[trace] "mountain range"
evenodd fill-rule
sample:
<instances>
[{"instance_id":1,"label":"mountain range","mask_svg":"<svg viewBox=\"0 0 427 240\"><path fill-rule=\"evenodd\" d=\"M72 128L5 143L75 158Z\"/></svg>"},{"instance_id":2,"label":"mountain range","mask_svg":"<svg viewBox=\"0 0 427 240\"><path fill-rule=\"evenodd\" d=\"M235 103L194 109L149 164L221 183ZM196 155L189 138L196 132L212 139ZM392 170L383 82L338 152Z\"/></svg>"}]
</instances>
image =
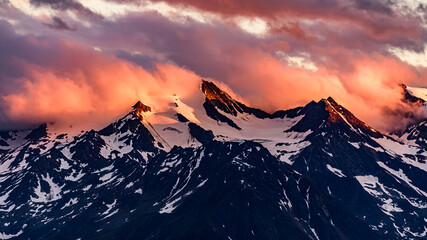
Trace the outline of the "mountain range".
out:
<instances>
[{"instance_id":1,"label":"mountain range","mask_svg":"<svg viewBox=\"0 0 427 240\"><path fill-rule=\"evenodd\" d=\"M82 132L78 134L56 133L47 123L32 130L0 131L0 239L299 239L303 240L362 239L427 239L427 120L417 121L397 136L379 132L366 124L330 97L297 108L269 113L246 105L234 99L212 82L202 80L199 107L191 108L175 96L167 111L157 111L155 107L137 102L126 115L102 129ZM427 90L403 86L402 100L426 108Z\"/></svg>"}]
</instances>

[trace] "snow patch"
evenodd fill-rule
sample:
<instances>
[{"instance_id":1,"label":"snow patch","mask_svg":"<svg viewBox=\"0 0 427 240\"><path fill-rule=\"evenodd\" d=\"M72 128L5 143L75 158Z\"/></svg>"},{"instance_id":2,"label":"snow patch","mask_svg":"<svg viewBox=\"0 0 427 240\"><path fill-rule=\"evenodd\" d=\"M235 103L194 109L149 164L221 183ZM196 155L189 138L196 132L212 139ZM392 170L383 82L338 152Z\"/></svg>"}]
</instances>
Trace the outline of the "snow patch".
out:
<instances>
[{"instance_id":1,"label":"snow patch","mask_svg":"<svg viewBox=\"0 0 427 240\"><path fill-rule=\"evenodd\" d=\"M334 168L330 165L328 163L326 166L329 171L330 171L339 177L346 177L346 175L342 173L342 171L340 169Z\"/></svg>"},{"instance_id":2,"label":"snow patch","mask_svg":"<svg viewBox=\"0 0 427 240\"><path fill-rule=\"evenodd\" d=\"M403 170L399 169L399 171L397 171L389 167L382 162L377 162L378 165L386 170L394 176L403 181L406 183L418 193L423 196L427 197L427 193L418 188L411 183L412 181L404 174Z\"/></svg>"},{"instance_id":3,"label":"snow patch","mask_svg":"<svg viewBox=\"0 0 427 240\"><path fill-rule=\"evenodd\" d=\"M42 174L42 180L48 183L50 189L49 193L43 192L41 190L41 183L39 178L38 180L38 184L36 188L34 189L34 193L36 197L31 196L31 200L34 202L39 203L45 203L55 201L61 198L61 190L63 186L62 187L52 181L54 180L49 176L48 172L45 178Z\"/></svg>"}]
</instances>

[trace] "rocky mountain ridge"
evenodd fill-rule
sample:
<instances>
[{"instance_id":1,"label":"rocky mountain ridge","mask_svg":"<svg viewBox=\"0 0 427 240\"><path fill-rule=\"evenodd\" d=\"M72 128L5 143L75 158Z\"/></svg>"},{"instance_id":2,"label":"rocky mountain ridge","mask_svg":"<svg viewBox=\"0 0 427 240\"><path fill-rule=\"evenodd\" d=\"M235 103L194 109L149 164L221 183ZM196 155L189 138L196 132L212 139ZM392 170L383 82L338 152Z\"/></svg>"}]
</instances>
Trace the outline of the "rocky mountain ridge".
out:
<instances>
[{"instance_id":1,"label":"rocky mountain ridge","mask_svg":"<svg viewBox=\"0 0 427 240\"><path fill-rule=\"evenodd\" d=\"M0 133L0 238L5 239L279 239L424 239L427 235L427 155L425 121L407 130L404 141L398 141L371 128L331 98L309 103L305 106L270 114L258 109L249 107L233 99L213 83L202 81L201 90L205 98L198 108L193 109L194 117L180 110L185 103L179 101L167 112L160 113L141 102L136 103L130 112L101 130L93 130L74 136L63 134L52 137L47 124L30 131L12 131ZM158 123L157 119L167 117L169 123Z\"/></svg>"}]
</instances>

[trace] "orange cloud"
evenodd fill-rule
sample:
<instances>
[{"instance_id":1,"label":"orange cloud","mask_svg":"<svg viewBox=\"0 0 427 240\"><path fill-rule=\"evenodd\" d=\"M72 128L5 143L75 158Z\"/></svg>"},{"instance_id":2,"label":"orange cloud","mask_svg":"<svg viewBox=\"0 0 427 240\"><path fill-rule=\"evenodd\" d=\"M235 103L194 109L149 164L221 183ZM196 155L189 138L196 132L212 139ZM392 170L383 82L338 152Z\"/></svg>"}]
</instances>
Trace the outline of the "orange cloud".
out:
<instances>
[{"instance_id":1,"label":"orange cloud","mask_svg":"<svg viewBox=\"0 0 427 240\"><path fill-rule=\"evenodd\" d=\"M339 48L314 48L314 62L319 69L314 72L291 67L273 55L276 49L285 50L292 47L282 40L271 44L249 45L242 43L221 44L221 39L208 36L202 39L203 33L193 41L178 42L172 36L152 39L168 39L166 52L176 53L175 63L190 66L191 70L168 63L158 64L150 71L126 60L115 57L72 42L47 37L19 36L9 26L8 31L3 31L6 41L2 50L4 54L0 56L0 74L0 99L1 110L0 122L11 122L13 127L44 122L56 122L65 125L78 123L90 127L103 126L126 112L138 99L155 108L167 107L172 95L176 94L184 101L188 99L194 100L193 95L200 95L199 86L202 75L218 76L218 80L224 83L221 87L240 100L271 112L278 110L305 105L310 101L332 96L361 119L379 130L389 130L391 126L396 126L396 121L403 121L399 114L414 110L402 104L399 83L420 83L427 72L419 72L394 58L374 53L367 54L362 52L343 50ZM326 60L322 60L318 55L325 56ZM234 95L230 89L238 93Z\"/></svg>"},{"instance_id":2,"label":"orange cloud","mask_svg":"<svg viewBox=\"0 0 427 240\"><path fill-rule=\"evenodd\" d=\"M67 126L71 124L88 128L105 125L126 112L138 99L157 109L167 107L173 93L182 99L191 98L196 94L200 94L199 87L201 77L189 70L170 64L157 64L155 71L150 72L137 65L112 56L107 56L92 50L75 48L76 46L67 42L61 47L74 49L65 51L73 54L60 56L68 61L59 63L60 67L56 66L42 66L22 61L16 61L26 75L16 80L21 86L16 92L5 95L1 98L7 106L6 114L12 121L29 123L54 122ZM409 83L418 79L411 68L393 59L378 55L364 56L352 62L353 70L346 72L334 71L321 67L315 72L290 67L265 52L242 48L238 48L229 53L243 61L230 62L230 67L224 70L227 77L220 86L239 100L271 112L278 110L305 105L312 100L317 100L331 96L353 112L360 118L379 130L386 130L404 120L390 114L408 107L402 104L399 83ZM231 89L237 91L241 97L234 93Z\"/></svg>"},{"instance_id":3,"label":"orange cloud","mask_svg":"<svg viewBox=\"0 0 427 240\"><path fill-rule=\"evenodd\" d=\"M67 126L71 124L86 128L101 126L108 123L126 112L136 101L140 100L155 107L161 107L164 103L162 98L176 94L182 98L187 97L192 92L197 91L200 78L190 71L170 64L158 64L155 72L149 72L137 65L111 56L105 56L96 52L84 51L79 59L71 59L66 63L61 63L67 72L58 72L55 68L41 66L25 62L19 64L26 76L13 80L20 83L20 88L14 93L3 95L2 99L7 107L5 112L11 121L29 123L53 122ZM74 53L77 58L79 54Z\"/></svg>"},{"instance_id":4,"label":"orange cloud","mask_svg":"<svg viewBox=\"0 0 427 240\"><path fill-rule=\"evenodd\" d=\"M332 0L324 1L306 0L302 1L250 0L246 0L244 4L237 0L212 0L208 1L192 0L152 0L155 2L165 2L180 7L188 7L225 16L236 16L259 17L263 18L269 21L274 30L281 29L290 33L298 38L305 37L305 34L299 26L280 26L281 21L288 19L295 20L320 20L326 22L340 22L358 26L364 29L371 34L379 38L386 38L396 34L401 35L407 35L416 38L422 37L423 30L419 25L419 20L406 12L393 8L391 3L387 1L361 1L357 0L351 1ZM273 26L278 22L279 26ZM395 16L399 16L398 20Z\"/></svg>"},{"instance_id":5,"label":"orange cloud","mask_svg":"<svg viewBox=\"0 0 427 240\"><path fill-rule=\"evenodd\" d=\"M350 110L358 117L379 130L388 131L392 127L404 125L406 120L392 114L392 109L402 109L406 111L417 111L402 103L402 90L398 83L409 83L419 81L420 78L411 67L393 58L388 58L378 54L366 55L360 55L356 58L348 58L349 63L353 68L349 71L330 70L325 67L319 66L319 70L315 72L310 72L304 69L292 68L268 54L261 51L256 51L245 49L236 49L232 54L239 55L238 59L243 59L235 63L229 62L232 66L227 73L227 82L231 88L238 90L246 100L258 107L271 111L304 105L312 100L318 100L331 96Z\"/></svg>"}]
</instances>

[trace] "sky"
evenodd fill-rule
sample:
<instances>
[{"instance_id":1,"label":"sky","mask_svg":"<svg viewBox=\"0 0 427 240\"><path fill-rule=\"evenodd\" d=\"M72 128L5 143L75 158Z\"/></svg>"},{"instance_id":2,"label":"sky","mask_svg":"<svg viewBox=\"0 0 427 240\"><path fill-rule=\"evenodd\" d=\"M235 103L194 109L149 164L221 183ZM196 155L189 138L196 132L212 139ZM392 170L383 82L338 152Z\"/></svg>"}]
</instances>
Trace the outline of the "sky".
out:
<instances>
[{"instance_id":1,"label":"sky","mask_svg":"<svg viewBox=\"0 0 427 240\"><path fill-rule=\"evenodd\" d=\"M382 131L391 131L401 128L414 119L427 116L419 108L402 102L401 83L417 87L427 87L427 0L239 0L151 0L0 0L0 129L22 129L46 122L72 124L84 123L87 128L105 125L125 112L138 100L160 109L167 104L167 98L175 94L184 101L199 93L201 78L217 82L238 99L251 106L261 108L269 112L302 106L313 100L317 101L330 96L371 126Z\"/></svg>"}]
</instances>

